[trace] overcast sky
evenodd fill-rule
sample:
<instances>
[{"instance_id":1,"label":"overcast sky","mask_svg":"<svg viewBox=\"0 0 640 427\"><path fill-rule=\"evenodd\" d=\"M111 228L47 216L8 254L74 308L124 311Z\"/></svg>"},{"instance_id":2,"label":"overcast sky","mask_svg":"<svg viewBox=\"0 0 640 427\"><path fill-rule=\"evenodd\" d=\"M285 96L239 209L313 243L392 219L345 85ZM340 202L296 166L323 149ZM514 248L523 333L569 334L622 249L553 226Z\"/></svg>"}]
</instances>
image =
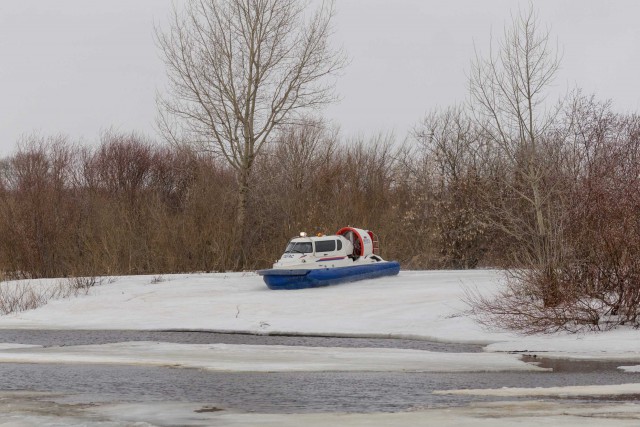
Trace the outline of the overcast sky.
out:
<instances>
[{"instance_id":1,"label":"overcast sky","mask_svg":"<svg viewBox=\"0 0 640 427\"><path fill-rule=\"evenodd\" d=\"M0 0L0 157L13 152L20 137L27 134L47 135L61 133L86 143L95 143L101 130L111 128L122 131L137 131L154 137L155 93L164 89L164 70L154 42L154 24L162 26L171 8L172 0ZM334 41L348 52L351 62L336 86L342 100L325 110L325 115L339 125L344 136L352 136L393 131L399 140L430 110L464 101L467 90L466 74L475 47L486 51L491 33L497 37L520 3L526 8L529 3L512 0L337 0ZM578 86L602 99L612 99L618 111L640 111L640 1L546 0L533 2L542 23L549 25L563 53L562 68L553 88L559 93ZM185 0L175 0L178 7Z\"/></svg>"}]
</instances>

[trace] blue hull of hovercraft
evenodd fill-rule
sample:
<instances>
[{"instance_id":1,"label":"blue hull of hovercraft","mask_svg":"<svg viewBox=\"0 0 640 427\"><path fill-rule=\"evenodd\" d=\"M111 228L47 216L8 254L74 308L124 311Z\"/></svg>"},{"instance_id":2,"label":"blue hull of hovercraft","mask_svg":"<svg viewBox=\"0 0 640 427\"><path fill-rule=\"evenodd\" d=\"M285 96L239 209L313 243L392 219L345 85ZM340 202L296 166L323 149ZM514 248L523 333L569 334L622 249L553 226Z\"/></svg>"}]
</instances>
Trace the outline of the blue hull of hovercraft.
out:
<instances>
[{"instance_id":1,"label":"blue hull of hovercraft","mask_svg":"<svg viewBox=\"0 0 640 427\"><path fill-rule=\"evenodd\" d=\"M380 277L385 276L398 275L400 268L400 264L395 261L383 261L381 262L355 266L320 269L270 269L257 271L262 277L269 288L275 290L285 290L309 288L327 286L336 284Z\"/></svg>"}]
</instances>

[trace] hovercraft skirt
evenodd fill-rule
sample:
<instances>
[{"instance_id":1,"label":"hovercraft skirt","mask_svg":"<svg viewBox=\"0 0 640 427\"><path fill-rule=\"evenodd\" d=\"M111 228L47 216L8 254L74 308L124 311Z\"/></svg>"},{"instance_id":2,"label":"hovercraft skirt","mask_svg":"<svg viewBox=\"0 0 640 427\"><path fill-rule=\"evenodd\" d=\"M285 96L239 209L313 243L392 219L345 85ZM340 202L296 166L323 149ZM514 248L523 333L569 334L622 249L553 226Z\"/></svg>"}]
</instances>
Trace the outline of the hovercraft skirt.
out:
<instances>
[{"instance_id":1,"label":"hovercraft skirt","mask_svg":"<svg viewBox=\"0 0 640 427\"><path fill-rule=\"evenodd\" d=\"M270 269L257 271L263 278L268 287L275 290L290 289L299 289L326 286L342 283L374 278L385 276L398 275L400 268L400 264L395 261L383 261L381 262L355 266L320 269Z\"/></svg>"}]
</instances>

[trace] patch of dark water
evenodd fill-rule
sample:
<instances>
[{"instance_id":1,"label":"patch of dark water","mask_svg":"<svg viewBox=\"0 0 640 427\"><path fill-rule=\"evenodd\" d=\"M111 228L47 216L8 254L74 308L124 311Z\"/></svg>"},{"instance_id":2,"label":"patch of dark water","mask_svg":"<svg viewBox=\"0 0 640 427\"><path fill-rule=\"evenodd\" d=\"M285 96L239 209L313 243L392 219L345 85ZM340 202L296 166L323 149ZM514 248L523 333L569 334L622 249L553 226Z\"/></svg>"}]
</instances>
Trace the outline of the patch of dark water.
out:
<instances>
[{"instance_id":1,"label":"patch of dark water","mask_svg":"<svg viewBox=\"0 0 640 427\"><path fill-rule=\"evenodd\" d=\"M380 348L394 348L424 350L438 352L481 352L483 345L451 343L443 343L430 341L387 338L367 338L310 336L262 335L193 331L145 331L123 330L0 330L0 343L11 343L50 346L105 344L110 343L134 341L148 341L193 344L218 344L279 345L321 347L344 347L359 348L363 347Z\"/></svg>"},{"instance_id":2,"label":"patch of dark water","mask_svg":"<svg viewBox=\"0 0 640 427\"><path fill-rule=\"evenodd\" d=\"M630 394L626 395L611 395L593 396L589 396L588 400L583 397L574 398L570 397L565 398L568 400L593 401L602 402L636 402L634 403L640 402L640 394Z\"/></svg>"},{"instance_id":3,"label":"patch of dark water","mask_svg":"<svg viewBox=\"0 0 640 427\"><path fill-rule=\"evenodd\" d=\"M522 360L527 363L530 363L543 368L551 368L553 373L594 373L619 372L618 366L630 365L634 365L638 364L637 360L618 360L614 361L600 360L586 360L564 359L547 358L538 356L526 355L522 355ZM640 376L636 376L636 380L640 380Z\"/></svg>"}]
</instances>

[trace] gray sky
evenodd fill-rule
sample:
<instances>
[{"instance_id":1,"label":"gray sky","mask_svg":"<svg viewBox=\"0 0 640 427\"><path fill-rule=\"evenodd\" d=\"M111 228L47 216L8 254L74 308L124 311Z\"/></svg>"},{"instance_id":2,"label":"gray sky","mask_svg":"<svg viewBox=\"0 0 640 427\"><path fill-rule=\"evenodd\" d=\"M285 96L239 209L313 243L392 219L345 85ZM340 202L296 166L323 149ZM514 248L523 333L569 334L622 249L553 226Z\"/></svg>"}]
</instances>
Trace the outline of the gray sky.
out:
<instances>
[{"instance_id":1,"label":"gray sky","mask_svg":"<svg viewBox=\"0 0 640 427\"><path fill-rule=\"evenodd\" d=\"M135 131L154 136L155 93L164 86L164 71L153 38L153 23L162 25L171 7L171 0L0 0L0 157L12 153L20 136L33 133L44 135L62 133L86 143L95 143L101 130L111 128L122 131ZM346 137L393 131L399 140L430 110L464 101L467 89L466 76L475 47L486 52L491 33L497 38L510 15L521 4L527 7L528 1L504 0L462 0L440 1L410 0L337 0L336 32L334 41L344 47L352 60L337 86L341 101L325 110L325 115L338 124ZM603 99L612 99L618 111L640 111L640 92L637 83L640 73L640 0L601 1L589 0L534 0L542 23L550 25L563 53L562 68L553 88L558 94L576 86Z\"/></svg>"}]
</instances>

